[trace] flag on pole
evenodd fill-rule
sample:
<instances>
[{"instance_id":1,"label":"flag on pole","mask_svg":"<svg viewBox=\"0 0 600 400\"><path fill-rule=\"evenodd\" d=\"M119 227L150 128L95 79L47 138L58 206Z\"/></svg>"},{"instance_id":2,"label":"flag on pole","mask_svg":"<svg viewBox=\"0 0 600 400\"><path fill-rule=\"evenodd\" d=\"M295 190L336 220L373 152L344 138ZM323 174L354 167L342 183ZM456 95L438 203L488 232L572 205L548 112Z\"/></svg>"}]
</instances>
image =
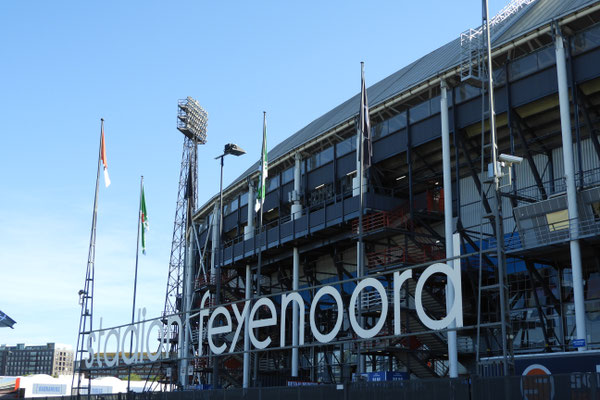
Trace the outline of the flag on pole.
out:
<instances>
[{"instance_id":1,"label":"flag on pole","mask_svg":"<svg viewBox=\"0 0 600 400\"><path fill-rule=\"evenodd\" d=\"M267 139L266 116L266 111L263 117L263 138L261 154L261 158L259 170L260 172L259 181L256 200L255 211L258 211L263 205L266 194L266 180L268 176L268 169L267 146Z\"/></svg>"},{"instance_id":2,"label":"flag on pole","mask_svg":"<svg viewBox=\"0 0 600 400\"><path fill-rule=\"evenodd\" d=\"M101 130L101 158L103 165L104 178L105 182L105 186L107 187L109 186L111 182L108 174L107 167L107 161L106 152L105 139L103 125L103 121L102 119Z\"/></svg>"},{"instance_id":3,"label":"flag on pole","mask_svg":"<svg viewBox=\"0 0 600 400\"><path fill-rule=\"evenodd\" d=\"M371 164L372 152L371 134L369 112L367 93L364 75L364 63L361 69L361 96L359 118L359 127L363 142L363 151L364 157L363 164L364 168L369 168Z\"/></svg>"},{"instance_id":4,"label":"flag on pole","mask_svg":"<svg viewBox=\"0 0 600 400\"><path fill-rule=\"evenodd\" d=\"M140 211L141 233L141 237L142 253L146 255L145 233L149 230L148 217L145 199L144 188L142 184L140 206Z\"/></svg>"}]
</instances>

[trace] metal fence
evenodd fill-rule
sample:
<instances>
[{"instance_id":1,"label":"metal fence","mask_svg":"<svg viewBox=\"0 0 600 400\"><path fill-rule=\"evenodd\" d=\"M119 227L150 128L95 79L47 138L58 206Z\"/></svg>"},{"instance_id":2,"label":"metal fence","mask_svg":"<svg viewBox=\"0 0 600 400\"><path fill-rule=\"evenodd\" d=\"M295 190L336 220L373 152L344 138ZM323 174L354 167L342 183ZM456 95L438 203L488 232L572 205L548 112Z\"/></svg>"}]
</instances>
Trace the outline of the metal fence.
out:
<instances>
[{"instance_id":1,"label":"metal fence","mask_svg":"<svg viewBox=\"0 0 600 400\"><path fill-rule=\"evenodd\" d=\"M421 379L387 382L360 382L341 385L325 384L313 386L240 388L230 389L165 392L154 392L101 395L81 396L79 400L297 400L305 399L312 400L406 400L410 399L425 400L435 399L474 400L498 400L515 399L538 400L600 400L600 373L572 373L567 374L497 377L477 377L450 379ZM70 397L50 397L45 400L77 400L76 396Z\"/></svg>"}]
</instances>

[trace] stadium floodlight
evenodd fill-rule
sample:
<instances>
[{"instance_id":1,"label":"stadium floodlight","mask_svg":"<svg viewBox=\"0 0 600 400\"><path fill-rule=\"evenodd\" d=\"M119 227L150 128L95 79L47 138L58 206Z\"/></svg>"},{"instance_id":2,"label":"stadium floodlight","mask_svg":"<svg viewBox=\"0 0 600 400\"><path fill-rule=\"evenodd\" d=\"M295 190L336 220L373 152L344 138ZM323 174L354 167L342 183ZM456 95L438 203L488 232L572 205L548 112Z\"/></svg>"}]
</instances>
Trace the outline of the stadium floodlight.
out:
<instances>
[{"instance_id":1,"label":"stadium floodlight","mask_svg":"<svg viewBox=\"0 0 600 400\"><path fill-rule=\"evenodd\" d=\"M242 155L246 153L242 148L235 144L231 143L225 145L224 151L224 155L229 154L236 156L238 156Z\"/></svg>"},{"instance_id":2,"label":"stadium floodlight","mask_svg":"<svg viewBox=\"0 0 600 400\"><path fill-rule=\"evenodd\" d=\"M185 99L179 100L178 104L177 129L197 144L206 144L206 137L208 114L200 105L198 101L189 96Z\"/></svg>"}]
</instances>

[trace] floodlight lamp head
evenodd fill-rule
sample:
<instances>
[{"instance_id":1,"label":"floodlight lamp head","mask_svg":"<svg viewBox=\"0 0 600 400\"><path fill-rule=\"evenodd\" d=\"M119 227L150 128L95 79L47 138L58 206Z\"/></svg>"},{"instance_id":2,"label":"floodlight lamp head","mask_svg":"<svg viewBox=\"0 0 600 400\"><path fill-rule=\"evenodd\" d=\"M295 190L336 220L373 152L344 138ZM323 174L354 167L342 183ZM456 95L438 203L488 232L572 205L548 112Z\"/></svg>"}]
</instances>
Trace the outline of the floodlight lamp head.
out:
<instances>
[{"instance_id":1,"label":"floodlight lamp head","mask_svg":"<svg viewBox=\"0 0 600 400\"><path fill-rule=\"evenodd\" d=\"M237 145L232 143L229 143L225 145L224 150L224 155L230 154L236 156L240 156L246 153L242 148Z\"/></svg>"},{"instance_id":2,"label":"floodlight lamp head","mask_svg":"<svg viewBox=\"0 0 600 400\"><path fill-rule=\"evenodd\" d=\"M523 158L518 156L506 154L501 154L499 155L499 159L502 163L503 162L509 166L515 164L521 164L523 160Z\"/></svg>"},{"instance_id":3,"label":"floodlight lamp head","mask_svg":"<svg viewBox=\"0 0 600 400\"><path fill-rule=\"evenodd\" d=\"M199 144L206 144L206 136L208 114L200 105L198 101L188 96L187 98L178 102L178 119L177 128L186 136Z\"/></svg>"}]
</instances>

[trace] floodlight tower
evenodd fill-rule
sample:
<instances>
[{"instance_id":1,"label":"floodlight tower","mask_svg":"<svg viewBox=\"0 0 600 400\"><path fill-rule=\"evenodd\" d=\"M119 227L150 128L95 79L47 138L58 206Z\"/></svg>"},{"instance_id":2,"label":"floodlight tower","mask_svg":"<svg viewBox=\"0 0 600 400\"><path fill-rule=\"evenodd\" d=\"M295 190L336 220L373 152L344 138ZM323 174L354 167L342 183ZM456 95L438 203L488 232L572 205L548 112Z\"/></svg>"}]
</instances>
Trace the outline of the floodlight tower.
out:
<instances>
[{"instance_id":1,"label":"floodlight tower","mask_svg":"<svg viewBox=\"0 0 600 400\"><path fill-rule=\"evenodd\" d=\"M183 146L174 225L164 312L163 317L183 311L183 284L184 260L187 232L192 223L191 218L196 205L197 195L197 145L206 143L206 133L208 114L194 98L188 97L178 102L177 129L185 135ZM170 337L169 352L177 352L177 337Z\"/></svg>"}]
</instances>

